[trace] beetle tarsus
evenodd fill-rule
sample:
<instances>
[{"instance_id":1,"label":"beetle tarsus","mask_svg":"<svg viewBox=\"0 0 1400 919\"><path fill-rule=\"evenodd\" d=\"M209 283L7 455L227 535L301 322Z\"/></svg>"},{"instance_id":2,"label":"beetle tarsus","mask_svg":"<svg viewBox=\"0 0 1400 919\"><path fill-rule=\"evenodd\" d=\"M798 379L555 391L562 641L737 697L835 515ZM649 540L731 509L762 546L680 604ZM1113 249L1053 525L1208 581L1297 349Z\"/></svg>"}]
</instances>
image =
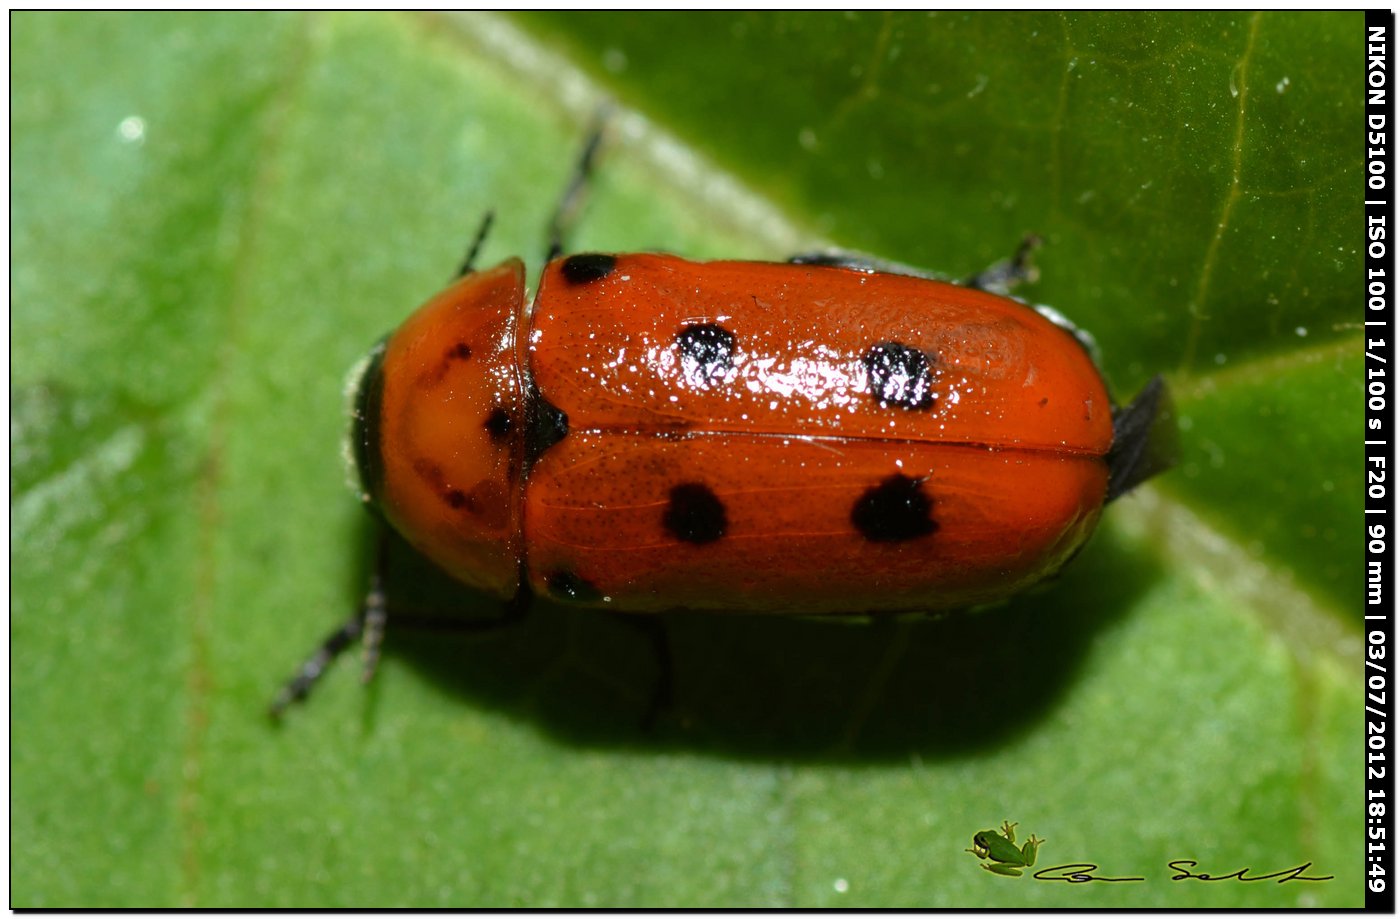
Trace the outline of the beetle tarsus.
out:
<instances>
[{"instance_id":1,"label":"beetle tarsus","mask_svg":"<svg viewBox=\"0 0 1400 919\"><path fill-rule=\"evenodd\" d=\"M1004 296L1021 283L1032 283L1038 279L1038 270L1030 262L1030 255L1034 250L1042 245L1043 241L1038 235L1031 233L1025 235L1016 252L1011 259L998 262L966 280L964 286Z\"/></svg>"},{"instance_id":2,"label":"beetle tarsus","mask_svg":"<svg viewBox=\"0 0 1400 919\"><path fill-rule=\"evenodd\" d=\"M269 707L269 715L275 720L279 719L288 707L305 699L314 685L322 676L332 661L354 642L363 633L366 615L366 611L363 607L353 616L329 634L286 684Z\"/></svg>"}]
</instances>

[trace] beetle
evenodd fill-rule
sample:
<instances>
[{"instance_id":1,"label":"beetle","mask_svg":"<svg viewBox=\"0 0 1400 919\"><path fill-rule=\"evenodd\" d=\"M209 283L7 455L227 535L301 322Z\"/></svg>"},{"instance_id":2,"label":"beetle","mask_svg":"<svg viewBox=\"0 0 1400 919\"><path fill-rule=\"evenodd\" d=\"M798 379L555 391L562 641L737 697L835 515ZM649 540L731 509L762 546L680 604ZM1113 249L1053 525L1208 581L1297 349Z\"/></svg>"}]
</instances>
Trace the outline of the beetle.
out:
<instances>
[{"instance_id":1,"label":"beetle","mask_svg":"<svg viewBox=\"0 0 1400 919\"><path fill-rule=\"evenodd\" d=\"M1055 574L1088 540L1105 505L1170 464L1171 412L1165 385L1155 377L1127 407L1115 407L1083 337L1051 311L1040 311L999 292L1028 275L1029 238L1015 258L960 285L852 256L819 254L781 263L688 260L664 254L563 254L557 214L548 258L532 300L521 259L474 269L489 214L455 283L423 305L374 349L357 377L350 447L362 497L401 537L457 580L520 607L534 594L567 604L646 614L677 608L806 615L955 609L999 601ZM387 614L378 574L364 606L306 665L274 704L274 711L303 696L334 654L364 632L369 672ZM593 136L559 212L571 210L598 143Z\"/></svg>"}]
</instances>

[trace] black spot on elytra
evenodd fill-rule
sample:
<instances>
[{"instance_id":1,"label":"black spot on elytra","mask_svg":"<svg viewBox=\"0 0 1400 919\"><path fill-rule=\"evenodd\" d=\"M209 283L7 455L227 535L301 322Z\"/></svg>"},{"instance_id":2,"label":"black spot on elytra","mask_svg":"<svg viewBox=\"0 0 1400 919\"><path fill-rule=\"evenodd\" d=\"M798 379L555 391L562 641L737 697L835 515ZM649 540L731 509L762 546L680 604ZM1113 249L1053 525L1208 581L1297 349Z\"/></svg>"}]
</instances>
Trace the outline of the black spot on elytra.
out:
<instances>
[{"instance_id":1,"label":"black spot on elytra","mask_svg":"<svg viewBox=\"0 0 1400 919\"><path fill-rule=\"evenodd\" d=\"M569 570L560 570L548 576L546 580L546 586L551 596L557 599L579 602L592 602L601 599L602 594L593 584Z\"/></svg>"},{"instance_id":2,"label":"black spot on elytra","mask_svg":"<svg viewBox=\"0 0 1400 919\"><path fill-rule=\"evenodd\" d=\"M614 256L603 254L580 254L567 257L563 262L560 270L565 280L574 285L590 283L606 277L616 268L616 260Z\"/></svg>"},{"instance_id":3,"label":"black spot on elytra","mask_svg":"<svg viewBox=\"0 0 1400 919\"><path fill-rule=\"evenodd\" d=\"M508 411L503 408L496 408L485 421L484 426L491 438L496 441L502 441L509 435L513 427L513 421Z\"/></svg>"},{"instance_id":4,"label":"black spot on elytra","mask_svg":"<svg viewBox=\"0 0 1400 919\"><path fill-rule=\"evenodd\" d=\"M531 464L546 450L564 438L569 432L568 416L536 392L529 400L528 417L529 421L526 433L526 461Z\"/></svg>"},{"instance_id":5,"label":"black spot on elytra","mask_svg":"<svg viewBox=\"0 0 1400 919\"><path fill-rule=\"evenodd\" d=\"M449 360L455 359L464 361L469 359L472 355L472 351L469 345L460 342L449 349L447 356Z\"/></svg>"},{"instance_id":6,"label":"black spot on elytra","mask_svg":"<svg viewBox=\"0 0 1400 919\"><path fill-rule=\"evenodd\" d=\"M683 370L687 379L701 385L721 379L732 366L735 343L735 335L716 323L689 324L677 334L676 341L681 353Z\"/></svg>"},{"instance_id":7,"label":"black spot on elytra","mask_svg":"<svg viewBox=\"0 0 1400 919\"><path fill-rule=\"evenodd\" d=\"M728 523L725 506L710 488L700 483L685 483L671 488L668 505L663 515L663 523L668 531L681 541L699 545L717 541L725 535Z\"/></svg>"},{"instance_id":8,"label":"black spot on elytra","mask_svg":"<svg viewBox=\"0 0 1400 919\"><path fill-rule=\"evenodd\" d=\"M453 488L446 491L444 497L448 505L455 509L460 509L466 506L469 502L467 495L458 489Z\"/></svg>"},{"instance_id":9,"label":"black spot on elytra","mask_svg":"<svg viewBox=\"0 0 1400 919\"><path fill-rule=\"evenodd\" d=\"M919 538L936 532L939 526L931 517L932 501L922 488L922 480L895 473L863 493L853 506L851 520L856 529L867 539L873 542L900 542Z\"/></svg>"},{"instance_id":10,"label":"black spot on elytra","mask_svg":"<svg viewBox=\"0 0 1400 919\"><path fill-rule=\"evenodd\" d=\"M881 407L898 406L907 410L920 410L929 408L936 400L931 361L923 352L898 342L882 342L869 349L863 359L870 384L870 391Z\"/></svg>"}]
</instances>

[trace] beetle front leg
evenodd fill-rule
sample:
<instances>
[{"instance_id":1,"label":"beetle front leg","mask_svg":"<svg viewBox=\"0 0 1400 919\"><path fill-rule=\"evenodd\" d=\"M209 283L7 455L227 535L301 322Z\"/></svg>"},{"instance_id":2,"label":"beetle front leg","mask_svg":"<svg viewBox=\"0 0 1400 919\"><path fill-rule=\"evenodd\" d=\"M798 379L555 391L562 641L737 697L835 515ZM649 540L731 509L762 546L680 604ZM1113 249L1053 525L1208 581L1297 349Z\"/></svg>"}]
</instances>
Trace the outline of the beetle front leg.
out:
<instances>
[{"instance_id":1,"label":"beetle front leg","mask_svg":"<svg viewBox=\"0 0 1400 919\"><path fill-rule=\"evenodd\" d=\"M388 556L388 536L381 525L376 540L374 567L371 573L369 587L360 606L353 615L328 635L285 685L269 707L269 716L278 720L289 706L305 699L333 661L357 639L363 639L362 682L369 683L373 678L380 657L387 620L387 597L384 585Z\"/></svg>"},{"instance_id":2,"label":"beetle front leg","mask_svg":"<svg viewBox=\"0 0 1400 919\"><path fill-rule=\"evenodd\" d=\"M269 716L277 721L289 706L305 699L314 685L318 682L332 661L363 633L366 612L362 606L353 616L332 632L325 639L284 686L269 707Z\"/></svg>"}]
</instances>

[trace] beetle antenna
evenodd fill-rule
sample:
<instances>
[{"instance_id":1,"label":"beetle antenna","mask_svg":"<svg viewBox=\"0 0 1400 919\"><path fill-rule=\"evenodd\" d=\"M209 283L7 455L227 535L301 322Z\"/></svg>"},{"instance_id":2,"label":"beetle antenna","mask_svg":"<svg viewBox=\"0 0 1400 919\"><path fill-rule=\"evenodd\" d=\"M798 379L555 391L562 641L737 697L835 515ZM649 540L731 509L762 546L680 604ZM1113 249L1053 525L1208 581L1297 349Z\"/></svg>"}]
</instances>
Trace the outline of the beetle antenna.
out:
<instances>
[{"instance_id":1,"label":"beetle antenna","mask_svg":"<svg viewBox=\"0 0 1400 919\"><path fill-rule=\"evenodd\" d=\"M455 276L458 279L471 273L474 269L475 262L484 244L486 238L494 220L494 211L489 209L485 213L468 251Z\"/></svg>"},{"instance_id":2,"label":"beetle antenna","mask_svg":"<svg viewBox=\"0 0 1400 919\"><path fill-rule=\"evenodd\" d=\"M611 104L604 102L595 112L589 134L572 176L551 218L548 230L548 244L546 262L551 261L563 253L563 236L572 225L582 202L612 109Z\"/></svg>"}]
</instances>

